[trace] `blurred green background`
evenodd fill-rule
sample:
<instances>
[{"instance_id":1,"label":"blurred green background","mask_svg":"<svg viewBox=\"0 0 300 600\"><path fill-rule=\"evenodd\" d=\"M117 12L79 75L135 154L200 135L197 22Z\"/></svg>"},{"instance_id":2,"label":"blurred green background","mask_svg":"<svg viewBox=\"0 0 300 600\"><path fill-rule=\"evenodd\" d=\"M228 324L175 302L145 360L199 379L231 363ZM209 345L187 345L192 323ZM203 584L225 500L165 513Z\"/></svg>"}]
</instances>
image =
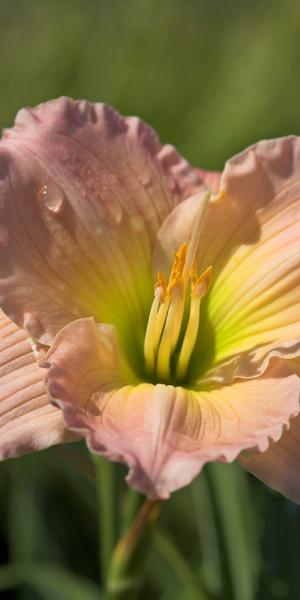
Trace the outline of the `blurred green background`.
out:
<instances>
[{"instance_id":1,"label":"blurred green background","mask_svg":"<svg viewBox=\"0 0 300 600\"><path fill-rule=\"evenodd\" d=\"M125 114L137 114L153 125L163 141L171 142L195 165L210 169L221 169L227 158L259 139L300 132L300 4L294 0L74 0L0 0L0 126L11 126L16 110L63 94L110 103ZM300 509L246 474L236 465L226 466L214 463L191 486L175 494L165 508L150 551L145 584L139 597L148 600L267 600L300 598ZM94 600L101 597L99 589L104 577L98 569L97 506L93 466L83 445L79 444L3 463L0 467L0 559L4 566L0 570L0 597L24 600ZM126 509L125 488L121 481L125 471L117 465L114 469L117 488L116 497L120 516Z\"/></svg>"}]
</instances>

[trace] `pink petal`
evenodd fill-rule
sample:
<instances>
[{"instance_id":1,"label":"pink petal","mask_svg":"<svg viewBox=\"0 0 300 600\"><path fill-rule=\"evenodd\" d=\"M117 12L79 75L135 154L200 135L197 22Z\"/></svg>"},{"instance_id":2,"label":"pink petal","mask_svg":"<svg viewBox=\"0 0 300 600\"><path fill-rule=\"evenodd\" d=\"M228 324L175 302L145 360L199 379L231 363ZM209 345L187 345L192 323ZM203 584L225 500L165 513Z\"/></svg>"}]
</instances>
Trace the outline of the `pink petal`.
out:
<instances>
[{"instance_id":1,"label":"pink petal","mask_svg":"<svg viewBox=\"0 0 300 600\"><path fill-rule=\"evenodd\" d=\"M39 368L34 358L27 335L4 315L0 313L0 450L0 460L14 457L31 451L40 450L59 443L76 439L78 436L68 432L65 428L61 412L50 404L44 384L45 371Z\"/></svg>"},{"instance_id":2,"label":"pink petal","mask_svg":"<svg viewBox=\"0 0 300 600\"><path fill-rule=\"evenodd\" d=\"M206 171L198 168L198 172L202 178L206 186L216 193L219 191L220 187L221 180L222 174L221 172L213 171Z\"/></svg>"},{"instance_id":3,"label":"pink petal","mask_svg":"<svg viewBox=\"0 0 300 600\"><path fill-rule=\"evenodd\" d=\"M112 329L97 329L92 319L82 319L69 325L57 336L47 358L49 370L47 379L49 394L63 410L68 427L85 435L92 451L102 454L113 460L127 463L131 469L127 478L130 485L152 498L167 498L172 491L188 484L196 475L207 461L216 460L232 461L242 449L258 447L261 452L266 449L270 439L278 440L289 419L299 413L300 380L285 364L275 360L262 377L246 381L238 381L230 386L194 391L170 385L143 383L134 380L133 376L125 371ZM74 344L74 339L81 339L81 344Z\"/></svg>"},{"instance_id":4,"label":"pink petal","mask_svg":"<svg viewBox=\"0 0 300 600\"><path fill-rule=\"evenodd\" d=\"M5 206L0 233L1 259L1 303L5 312L21 326L27 328L31 336L46 344L50 344L53 337L65 324L81 316L94 315L98 321L112 322L117 302L123 307L122 321L134 312L142 322L145 318L145 308L152 285L149 259L152 242L161 223L173 207L189 194L202 186L202 178L171 146L162 146L153 130L137 118L124 118L106 105L61 98L18 113L14 129L6 131L0 146L0 192ZM145 280L143 292L136 292L142 272Z\"/></svg>"},{"instance_id":5,"label":"pink petal","mask_svg":"<svg viewBox=\"0 0 300 600\"><path fill-rule=\"evenodd\" d=\"M254 452L241 453L239 460L242 466L269 486L278 491L295 502L300 503L300 414L290 421L290 426L276 443L271 443L266 451L262 453ZM297 358L295 361L289 361L290 368L300 375L300 362Z\"/></svg>"},{"instance_id":6,"label":"pink petal","mask_svg":"<svg viewBox=\"0 0 300 600\"><path fill-rule=\"evenodd\" d=\"M295 502L300 503L300 415L292 420L288 431L285 431L280 439L278 443L271 443L267 451L262 453L252 452L242 453L239 459L240 464L247 470L269 486Z\"/></svg>"},{"instance_id":7,"label":"pink petal","mask_svg":"<svg viewBox=\"0 0 300 600\"><path fill-rule=\"evenodd\" d=\"M129 382L137 380L124 360L119 347L116 331L112 325L96 325L94 318L82 318L69 324L58 333L50 349L45 358L44 366L50 367L46 380L51 398L60 399L61 390L66 390L69 399L74 398L77 406L83 407L86 412L97 410L94 401L94 396L100 388L105 391L113 389Z\"/></svg>"},{"instance_id":8,"label":"pink petal","mask_svg":"<svg viewBox=\"0 0 300 600\"><path fill-rule=\"evenodd\" d=\"M207 300L206 318L201 321L201 335L199 339L199 356L209 344L214 345L214 360L206 363L207 375L219 381L231 381L233 377L252 377L263 372L272 356L290 358L300 354L300 321L299 317L300 295L300 138L290 137L260 142L228 161L221 179L221 195L210 203L199 257L199 272L209 265L213 265L213 281ZM155 254L155 267L172 255L174 248L189 238L197 209L197 201L192 197L177 207L164 223L158 235L158 243ZM197 367L196 362L193 368L196 374Z\"/></svg>"}]
</instances>

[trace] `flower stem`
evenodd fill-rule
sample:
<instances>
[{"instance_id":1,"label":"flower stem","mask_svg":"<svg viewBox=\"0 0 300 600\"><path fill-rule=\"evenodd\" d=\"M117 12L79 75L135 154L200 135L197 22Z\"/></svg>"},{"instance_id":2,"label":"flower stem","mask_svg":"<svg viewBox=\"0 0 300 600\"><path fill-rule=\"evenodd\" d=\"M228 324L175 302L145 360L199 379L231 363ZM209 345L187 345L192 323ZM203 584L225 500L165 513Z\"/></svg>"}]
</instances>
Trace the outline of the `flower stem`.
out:
<instances>
[{"instance_id":1,"label":"flower stem","mask_svg":"<svg viewBox=\"0 0 300 600\"><path fill-rule=\"evenodd\" d=\"M145 500L145 498L143 495L131 488L128 488L125 496L122 509L121 530L121 536L123 537L128 531L132 525L135 518L141 506Z\"/></svg>"},{"instance_id":2,"label":"flower stem","mask_svg":"<svg viewBox=\"0 0 300 600\"><path fill-rule=\"evenodd\" d=\"M159 501L144 500L130 528L117 545L113 553L108 574L107 584L108 596L110 600L133 600L141 585L143 578L145 566L145 562L150 545L149 541L152 529L158 519L160 512L160 505Z\"/></svg>"}]
</instances>

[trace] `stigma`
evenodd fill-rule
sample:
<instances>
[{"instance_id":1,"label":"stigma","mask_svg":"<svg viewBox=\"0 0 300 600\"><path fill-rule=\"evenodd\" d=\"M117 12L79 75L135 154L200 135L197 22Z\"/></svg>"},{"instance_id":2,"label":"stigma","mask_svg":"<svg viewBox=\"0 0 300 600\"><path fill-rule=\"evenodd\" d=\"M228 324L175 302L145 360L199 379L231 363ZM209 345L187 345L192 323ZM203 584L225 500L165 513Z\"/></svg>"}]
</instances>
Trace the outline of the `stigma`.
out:
<instances>
[{"instance_id":1,"label":"stigma","mask_svg":"<svg viewBox=\"0 0 300 600\"><path fill-rule=\"evenodd\" d=\"M211 192L206 192L200 197L198 214L188 243L183 243L176 252L168 281L163 272L158 273L157 280L154 287L154 297L150 311L144 341L144 351L145 367L147 374L162 382L173 381L180 382L186 377L191 357L196 343L200 321L200 310L201 300L207 292L211 283L212 265L208 266L202 273L198 274L196 265L198 253L200 249L204 219Z\"/></svg>"}]
</instances>

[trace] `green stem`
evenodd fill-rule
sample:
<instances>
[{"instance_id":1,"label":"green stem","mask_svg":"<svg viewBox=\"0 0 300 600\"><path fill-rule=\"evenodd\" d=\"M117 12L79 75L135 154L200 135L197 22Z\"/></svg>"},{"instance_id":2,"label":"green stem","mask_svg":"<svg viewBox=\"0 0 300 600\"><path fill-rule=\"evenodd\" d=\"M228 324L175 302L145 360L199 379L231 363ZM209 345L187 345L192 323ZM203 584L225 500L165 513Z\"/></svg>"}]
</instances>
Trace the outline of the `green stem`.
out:
<instances>
[{"instance_id":1,"label":"green stem","mask_svg":"<svg viewBox=\"0 0 300 600\"><path fill-rule=\"evenodd\" d=\"M121 536L125 535L131 526L137 514L139 509L143 503L145 499L142 495L133 489L128 487L124 501L123 506L122 515L122 519Z\"/></svg>"},{"instance_id":2,"label":"green stem","mask_svg":"<svg viewBox=\"0 0 300 600\"><path fill-rule=\"evenodd\" d=\"M113 553L107 580L107 588L110 600L134 600L143 580L146 559L150 545L149 543L152 530L160 514L160 505L158 501L145 500L140 508L138 513L129 530L118 543Z\"/></svg>"},{"instance_id":3,"label":"green stem","mask_svg":"<svg viewBox=\"0 0 300 600\"><path fill-rule=\"evenodd\" d=\"M114 464L102 457L92 454L96 473L96 482L99 505L98 514L99 526L100 565L103 584L106 581L111 557L117 538L117 497L116 482L114 468Z\"/></svg>"}]
</instances>

